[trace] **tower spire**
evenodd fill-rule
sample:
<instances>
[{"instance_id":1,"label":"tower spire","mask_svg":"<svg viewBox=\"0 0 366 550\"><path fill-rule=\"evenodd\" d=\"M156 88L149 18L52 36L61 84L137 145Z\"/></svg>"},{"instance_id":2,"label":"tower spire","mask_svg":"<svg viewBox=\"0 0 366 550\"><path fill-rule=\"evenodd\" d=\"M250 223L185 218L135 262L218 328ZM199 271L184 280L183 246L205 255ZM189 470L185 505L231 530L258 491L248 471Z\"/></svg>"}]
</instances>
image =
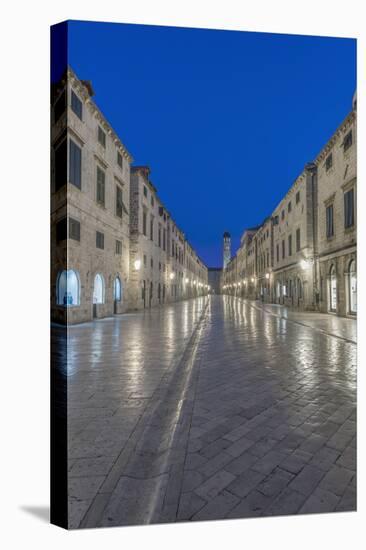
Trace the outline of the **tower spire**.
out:
<instances>
[{"instance_id":1,"label":"tower spire","mask_svg":"<svg viewBox=\"0 0 366 550\"><path fill-rule=\"evenodd\" d=\"M226 231L223 235L223 268L225 269L231 258L231 238L230 234Z\"/></svg>"}]
</instances>

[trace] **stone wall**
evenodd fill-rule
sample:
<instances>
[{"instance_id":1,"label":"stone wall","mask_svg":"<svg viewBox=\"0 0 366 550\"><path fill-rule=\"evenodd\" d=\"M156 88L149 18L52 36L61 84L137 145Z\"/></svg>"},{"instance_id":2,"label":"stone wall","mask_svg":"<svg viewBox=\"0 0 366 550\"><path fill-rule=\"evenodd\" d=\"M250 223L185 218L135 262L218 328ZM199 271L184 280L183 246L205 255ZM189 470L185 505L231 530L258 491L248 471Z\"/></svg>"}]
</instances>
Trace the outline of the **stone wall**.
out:
<instances>
[{"instance_id":1,"label":"stone wall","mask_svg":"<svg viewBox=\"0 0 366 550\"><path fill-rule=\"evenodd\" d=\"M356 200L357 188L356 145L357 141L356 114L356 102L352 110L313 162L307 165L276 208L259 228L244 231L238 252L223 272L222 283L224 292L245 298L258 299L304 310L314 310L355 317L357 308L355 288L357 284L356 265ZM354 220L350 227L345 227L345 194L351 190L354 195ZM333 206L334 235L326 235L326 210L329 205ZM330 307L331 273L336 286L336 308Z\"/></svg>"},{"instance_id":2,"label":"stone wall","mask_svg":"<svg viewBox=\"0 0 366 550\"><path fill-rule=\"evenodd\" d=\"M67 75L53 90L53 121L51 130L52 158L51 193L51 243L52 247L51 284L51 313L53 321L64 323L77 323L145 307L151 307L171 301L207 293L208 288L207 269L186 241L183 234L157 196L156 190L144 172L137 172L131 176L131 166L132 158L92 99L93 92L90 83L79 80L70 69ZM75 185L70 176L70 143L76 145L81 152L81 183ZM74 296L58 283L65 272L74 274L78 282L78 289ZM57 173L63 172L62 185L58 182L56 187L56 156L62 143L66 143L67 166L58 166ZM61 234L59 229L65 220L67 229L71 222L79 226L79 234L75 236L68 229ZM96 277L104 282L100 301L95 291ZM55 113L63 99L66 90L66 103L60 117L55 121ZM98 174L104 174L104 194L97 191ZM142 227L144 209L147 215L146 236ZM103 235L104 243L97 246L97 232ZM190 264L187 268L185 253L190 250ZM120 284L121 296L114 291L116 282ZM161 229L161 241L159 246L158 237L159 225ZM79 113L72 103L77 98ZM151 216L153 216L152 236L150 232ZM165 251L163 247L163 230L165 230ZM137 260L141 263L136 270Z\"/></svg>"}]
</instances>

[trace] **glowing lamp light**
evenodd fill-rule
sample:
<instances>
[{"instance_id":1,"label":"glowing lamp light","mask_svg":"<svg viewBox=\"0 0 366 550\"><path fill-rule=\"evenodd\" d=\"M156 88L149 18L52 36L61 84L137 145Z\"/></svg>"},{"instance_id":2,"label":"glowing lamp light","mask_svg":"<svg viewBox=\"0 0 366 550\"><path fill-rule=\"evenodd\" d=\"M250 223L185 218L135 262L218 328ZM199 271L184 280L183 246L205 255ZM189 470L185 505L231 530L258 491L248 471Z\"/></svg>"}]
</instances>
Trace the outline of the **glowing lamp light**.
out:
<instances>
[{"instance_id":1,"label":"glowing lamp light","mask_svg":"<svg viewBox=\"0 0 366 550\"><path fill-rule=\"evenodd\" d=\"M302 269L306 269L308 264L307 263L307 262L304 258L302 261L301 259L300 265Z\"/></svg>"},{"instance_id":2,"label":"glowing lamp light","mask_svg":"<svg viewBox=\"0 0 366 550\"><path fill-rule=\"evenodd\" d=\"M267 274L265 275L266 279L269 279L270 276L269 273L265 273Z\"/></svg>"},{"instance_id":3,"label":"glowing lamp light","mask_svg":"<svg viewBox=\"0 0 366 550\"><path fill-rule=\"evenodd\" d=\"M185 283L187 283L188 285L189 279L187 278L185 278Z\"/></svg>"},{"instance_id":4,"label":"glowing lamp light","mask_svg":"<svg viewBox=\"0 0 366 550\"><path fill-rule=\"evenodd\" d=\"M254 278L252 276L251 280L252 284L254 282Z\"/></svg>"},{"instance_id":5,"label":"glowing lamp light","mask_svg":"<svg viewBox=\"0 0 366 550\"><path fill-rule=\"evenodd\" d=\"M138 259L134 261L134 267L137 272L141 267L141 261L142 260Z\"/></svg>"},{"instance_id":6,"label":"glowing lamp light","mask_svg":"<svg viewBox=\"0 0 366 550\"><path fill-rule=\"evenodd\" d=\"M175 277L175 273L171 272L173 273L170 273L170 278L172 281Z\"/></svg>"}]
</instances>

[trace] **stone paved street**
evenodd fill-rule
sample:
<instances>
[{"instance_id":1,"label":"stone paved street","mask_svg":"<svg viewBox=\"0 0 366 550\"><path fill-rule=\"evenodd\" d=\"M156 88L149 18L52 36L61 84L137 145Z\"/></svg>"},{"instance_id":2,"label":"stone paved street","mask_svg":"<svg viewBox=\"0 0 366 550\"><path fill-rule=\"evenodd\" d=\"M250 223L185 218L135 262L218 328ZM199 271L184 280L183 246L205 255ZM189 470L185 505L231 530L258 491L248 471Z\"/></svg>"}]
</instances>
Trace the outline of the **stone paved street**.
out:
<instances>
[{"instance_id":1,"label":"stone paved street","mask_svg":"<svg viewBox=\"0 0 366 550\"><path fill-rule=\"evenodd\" d=\"M68 347L68 445L69 467L69 522L71 528L101 526L356 510L356 321L323 315L286 313L283 309L221 295L172 304L161 308L70 327Z\"/></svg>"}]
</instances>

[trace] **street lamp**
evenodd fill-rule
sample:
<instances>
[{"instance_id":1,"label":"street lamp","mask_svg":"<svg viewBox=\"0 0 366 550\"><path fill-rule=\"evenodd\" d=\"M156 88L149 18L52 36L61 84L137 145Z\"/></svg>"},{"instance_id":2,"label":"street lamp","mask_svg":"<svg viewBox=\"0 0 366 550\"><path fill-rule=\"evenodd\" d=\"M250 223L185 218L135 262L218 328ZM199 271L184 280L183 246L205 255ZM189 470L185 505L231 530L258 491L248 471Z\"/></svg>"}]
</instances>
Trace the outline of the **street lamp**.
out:
<instances>
[{"instance_id":1,"label":"street lamp","mask_svg":"<svg viewBox=\"0 0 366 550\"><path fill-rule=\"evenodd\" d=\"M134 262L134 267L136 271L140 270L141 265L141 261L140 259L136 259Z\"/></svg>"},{"instance_id":2,"label":"street lamp","mask_svg":"<svg viewBox=\"0 0 366 550\"><path fill-rule=\"evenodd\" d=\"M170 278L172 281L175 277L175 273L171 272L173 273L170 273Z\"/></svg>"},{"instance_id":3,"label":"street lamp","mask_svg":"<svg viewBox=\"0 0 366 550\"><path fill-rule=\"evenodd\" d=\"M266 273L265 278L268 279L270 278L270 274L268 273Z\"/></svg>"},{"instance_id":4,"label":"street lamp","mask_svg":"<svg viewBox=\"0 0 366 550\"><path fill-rule=\"evenodd\" d=\"M189 280L188 278L185 278L185 283L188 284Z\"/></svg>"}]
</instances>

